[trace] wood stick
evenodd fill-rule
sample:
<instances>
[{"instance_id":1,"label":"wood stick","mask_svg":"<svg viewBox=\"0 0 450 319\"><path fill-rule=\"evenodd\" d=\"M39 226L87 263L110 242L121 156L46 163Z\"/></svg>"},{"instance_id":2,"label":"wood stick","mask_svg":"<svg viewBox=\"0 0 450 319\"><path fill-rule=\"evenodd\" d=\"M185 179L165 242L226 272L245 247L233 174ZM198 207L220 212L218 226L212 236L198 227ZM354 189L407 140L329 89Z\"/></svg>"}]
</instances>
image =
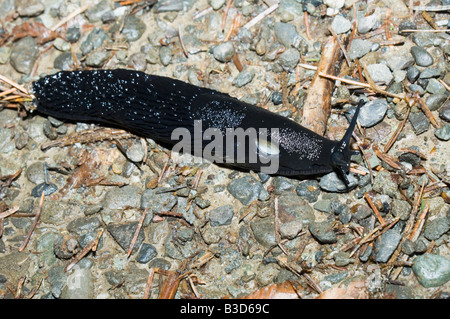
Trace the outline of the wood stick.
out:
<instances>
[{"instance_id":1,"label":"wood stick","mask_svg":"<svg viewBox=\"0 0 450 319\"><path fill-rule=\"evenodd\" d=\"M322 50L322 56L316 73L311 83L303 108L302 125L320 135L324 135L330 108L331 97L335 82L318 75L322 73L334 76L336 72L335 66L340 57L341 50L336 38L330 37L326 42Z\"/></svg>"},{"instance_id":2,"label":"wood stick","mask_svg":"<svg viewBox=\"0 0 450 319\"><path fill-rule=\"evenodd\" d=\"M129 258L131 254L136 242L141 229L146 216L147 216L149 209L150 208L146 208L139 222L133 237L128 250L127 253L127 258Z\"/></svg>"},{"instance_id":3,"label":"wood stick","mask_svg":"<svg viewBox=\"0 0 450 319\"><path fill-rule=\"evenodd\" d=\"M45 194L44 190L41 195L41 196L38 208L36 214L35 218L27 235L24 241L20 247L18 252L22 252L24 250L28 243L30 239L32 234L38 223L41 211L43 206Z\"/></svg>"}]
</instances>

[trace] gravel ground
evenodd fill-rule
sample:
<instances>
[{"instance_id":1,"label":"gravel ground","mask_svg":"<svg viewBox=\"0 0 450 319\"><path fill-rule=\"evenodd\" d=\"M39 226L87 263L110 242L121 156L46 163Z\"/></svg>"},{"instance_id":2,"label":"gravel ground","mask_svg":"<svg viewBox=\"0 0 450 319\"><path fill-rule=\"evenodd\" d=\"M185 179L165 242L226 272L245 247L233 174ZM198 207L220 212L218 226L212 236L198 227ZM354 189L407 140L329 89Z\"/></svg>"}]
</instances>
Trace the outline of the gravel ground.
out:
<instances>
[{"instance_id":1,"label":"gravel ground","mask_svg":"<svg viewBox=\"0 0 450 319\"><path fill-rule=\"evenodd\" d=\"M380 94L372 94L339 81L334 91L326 136L338 140L348 125L346 117L360 98L366 101L359 119L364 135L360 146L367 158L352 156L360 172L349 176L354 189L347 193L334 173L305 179L295 179L234 170L207 163L167 164L171 152L147 138L123 136L113 140L95 140L105 129L92 124L67 122L18 110L3 102L0 109L0 212L17 207L17 212L0 220L0 297L5 298L144 298L149 275L157 267L149 296L156 299L168 274L184 274L174 298L206 298L239 297L258 292L266 286L280 293L287 282L296 287L300 297L427 298L448 298L450 274L449 243L449 172L450 106L448 98L450 41L447 32L398 32L411 29L432 30L425 17L441 28L448 28L449 11L410 12L404 1L320 1L285 0L258 22L255 18L278 1L240 0L179 0L141 1L130 6L109 0L96 1L62 0L1 0L0 5L0 74L24 85L59 70L131 68L212 88L300 121L303 103L315 71L302 67L306 64L315 65L320 58L322 44L330 35L328 25L338 34L351 34L356 25L355 37L347 51L352 67L339 76L360 82L355 60L365 64L372 79L390 93L416 92L430 109L437 125L415 104L409 113L405 101ZM90 133L91 142L44 148L67 135ZM388 154L394 163L376 154L376 145L381 151L407 115L406 124ZM49 29L88 3L92 4L55 31ZM428 6L450 5L448 0L419 1ZM45 195L37 226L34 222L42 191ZM310 40L306 33L303 8L309 13ZM137 228L141 227L130 256L126 255ZM28 232L35 226L28 243L24 246ZM351 293L338 287L358 287ZM392 39L386 39L386 29L392 31ZM377 217L367 198L377 208Z\"/></svg>"}]
</instances>

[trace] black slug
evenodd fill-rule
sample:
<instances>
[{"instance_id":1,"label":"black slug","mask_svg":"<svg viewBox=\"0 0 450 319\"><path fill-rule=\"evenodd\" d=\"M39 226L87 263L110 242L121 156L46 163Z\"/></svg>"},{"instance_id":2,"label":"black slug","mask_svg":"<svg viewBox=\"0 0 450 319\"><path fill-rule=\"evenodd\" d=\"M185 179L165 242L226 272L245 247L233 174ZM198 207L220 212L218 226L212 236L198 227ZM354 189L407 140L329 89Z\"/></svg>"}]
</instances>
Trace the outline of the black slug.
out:
<instances>
[{"instance_id":1,"label":"black slug","mask_svg":"<svg viewBox=\"0 0 450 319\"><path fill-rule=\"evenodd\" d=\"M297 176L327 173L335 170L348 186L346 175L349 171L350 163L350 140L362 102L358 106L344 137L339 141L329 140L305 128L293 121L259 107L242 102L224 93L191 85L181 81L131 70L109 70L61 72L44 77L33 83L32 90L36 111L61 119L100 123L125 129L144 137L149 137L160 143L180 147L196 155L248 170L257 170L261 171L270 166L272 170L268 173L289 176ZM191 134L191 138L180 143L180 137L184 137L183 132ZM229 140L229 135L235 133Z\"/></svg>"}]
</instances>

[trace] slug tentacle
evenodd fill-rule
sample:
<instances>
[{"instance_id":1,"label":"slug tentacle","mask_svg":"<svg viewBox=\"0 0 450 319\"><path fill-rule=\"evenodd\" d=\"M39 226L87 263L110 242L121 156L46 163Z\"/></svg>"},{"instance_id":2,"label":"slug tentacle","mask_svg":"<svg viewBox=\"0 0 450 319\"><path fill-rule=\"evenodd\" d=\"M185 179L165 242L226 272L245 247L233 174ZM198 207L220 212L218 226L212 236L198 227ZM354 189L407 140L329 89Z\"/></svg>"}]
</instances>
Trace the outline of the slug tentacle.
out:
<instances>
[{"instance_id":1,"label":"slug tentacle","mask_svg":"<svg viewBox=\"0 0 450 319\"><path fill-rule=\"evenodd\" d=\"M347 183L344 173L349 171L350 154L349 150L350 140L362 102L360 102L344 138L340 141L329 140L303 127L294 121L261 108L238 100L226 94L209 89L195 86L175 79L147 74L132 70L108 70L61 72L39 79L32 86L37 111L57 118L75 121L86 121L121 127L138 135L151 138L166 145L179 146L180 141L173 139L172 135L183 136L183 131L191 137L182 145L190 149L193 154L241 168L262 171L268 167L273 168L270 174L290 176L320 174L337 171ZM230 132L236 135L228 139Z\"/></svg>"}]
</instances>

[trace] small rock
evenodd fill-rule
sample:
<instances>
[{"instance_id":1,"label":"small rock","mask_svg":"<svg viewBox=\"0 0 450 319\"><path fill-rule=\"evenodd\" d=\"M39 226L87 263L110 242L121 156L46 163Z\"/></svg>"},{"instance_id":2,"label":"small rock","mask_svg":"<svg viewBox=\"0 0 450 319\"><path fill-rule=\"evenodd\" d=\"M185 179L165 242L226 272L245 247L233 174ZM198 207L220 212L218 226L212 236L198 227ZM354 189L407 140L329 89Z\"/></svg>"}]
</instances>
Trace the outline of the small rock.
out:
<instances>
[{"instance_id":1,"label":"small rock","mask_svg":"<svg viewBox=\"0 0 450 319\"><path fill-rule=\"evenodd\" d=\"M106 61L110 58L111 55L112 54L106 51L99 51L97 52L93 52L91 55L90 53L86 59L86 65L91 66L89 67L99 68L103 66Z\"/></svg>"},{"instance_id":2,"label":"small rock","mask_svg":"<svg viewBox=\"0 0 450 319\"><path fill-rule=\"evenodd\" d=\"M411 47L410 51L417 65L420 66L426 67L431 65L435 62L434 61L433 57L422 47L416 46L412 46L414 47Z\"/></svg>"},{"instance_id":3,"label":"small rock","mask_svg":"<svg viewBox=\"0 0 450 319\"><path fill-rule=\"evenodd\" d=\"M446 94L443 94L439 93L437 94L432 94L426 99L426 103L430 111L435 111L439 109L446 100L447 98Z\"/></svg>"},{"instance_id":4,"label":"small rock","mask_svg":"<svg viewBox=\"0 0 450 319\"><path fill-rule=\"evenodd\" d=\"M132 185L128 185L120 188L113 188L107 192L103 201L103 204L105 208L121 210L129 208L135 208L139 207L141 202L140 189L139 187Z\"/></svg>"},{"instance_id":5,"label":"small rock","mask_svg":"<svg viewBox=\"0 0 450 319\"><path fill-rule=\"evenodd\" d=\"M214 58L220 62L226 63L227 62L231 61L234 55L235 51L232 42L225 42L216 46L213 50L213 54Z\"/></svg>"},{"instance_id":6,"label":"small rock","mask_svg":"<svg viewBox=\"0 0 450 319\"><path fill-rule=\"evenodd\" d=\"M227 188L231 195L240 201L242 204L247 205L253 201L257 199L264 201L268 199L269 195L263 186L262 183L250 176L247 176L233 180L228 184Z\"/></svg>"},{"instance_id":7,"label":"small rock","mask_svg":"<svg viewBox=\"0 0 450 319\"><path fill-rule=\"evenodd\" d=\"M450 103L447 101L441 108L439 112L439 116L444 120L448 122L450 122Z\"/></svg>"},{"instance_id":8,"label":"small rock","mask_svg":"<svg viewBox=\"0 0 450 319\"><path fill-rule=\"evenodd\" d=\"M330 192L345 192L350 188L355 187L358 183L358 179L351 173L350 173L346 175L348 180L349 180L349 184L348 188L347 186L335 172L331 172L331 173L325 175L321 177L320 182L320 187L324 190Z\"/></svg>"},{"instance_id":9,"label":"small rock","mask_svg":"<svg viewBox=\"0 0 450 319\"><path fill-rule=\"evenodd\" d=\"M5 64L10 56L11 51L10 47L4 46L2 47L0 47L0 64Z\"/></svg>"},{"instance_id":10,"label":"small rock","mask_svg":"<svg viewBox=\"0 0 450 319\"><path fill-rule=\"evenodd\" d=\"M349 59L353 60L361 58L371 51L372 46L372 42L371 42L367 40L358 39L354 39L351 44L348 53Z\"/></svg>"},{"instance_id":11,"label":"small rock","mask_svg":"<svg viewBox=\"0 0 450 319\"><path fill-rule=\"evenodd\" d=\"M397 55L393 54L388 56L387 63L388 66L393 72L399 70L404 70L413 66L415 61L414 60L412 56L407 52L404 53L399 55L397 52Z\"/></svg>"},{"instance_id":12,"label":"small rock","mask_svg":"<svg viewBox=\"0 0 450 319\"><path fill-rule=\"evenodd\" d=\"M362 34L366 33L370 31L376 27L379 20L379 15L377 12L369 16L364 17L358 20L358 32Z\"/></svg>"},{"instance_id":13,"label":"small rock","mask_svg":"<svg viewBox=\"0 0 450 319\"><path fill-rule=\"evenodd\" d=\"M120 224L115 223L111 223L106 226L108 231L114 239L125 252L129 249L131 241L135 233L138 224L137 220L136 222L128 222ZM136 252L145 238L144 232L142 230L140 231L133 249L133 252Z\"/></svg>"},{"instance_id":14,"label":"small rock","mask_svg":"<svg viewBox=\"0 0 450 319\"><path fill-rule=\"evenodd\" d=\"M248 69L246 68L241 72L233 79L232 84L233 85L239 88L244 86L252 81L255 75L255 71L252 69Z\"/></svg>"},{"instance_id":15,"label":"small rock","mask_svg":"<svg viewBox=\"0 0 450 319\"><path fill-rule=\"evenodd\" d=\"M147 57L144 53L138 52L136 53L134 53L129 57L128 64L132 69L139 71L145 71L147 66Z\"/></svg>"},{"instance_id":16,"label":"small rock","mask_svg":"<svg viewBox=\"0 0 450 319\"><path fill-rule=\"evenodd\" d=\"M385 194L392 198L399 198L398 186L397 184L393 179L391 175L388 171L380 171L375 177L374 179L373 188L377 193L381 194Z\"/></svg>"},{"instance_id":17,"label":"small rock","mask_svg":"<svg viewBox=\"0 0 450 319\"><path fill-rule=\"evenodd\" d=\"M56 69L67 71L72 70L74 65L72 54L71 52L63 52L54 59L53 66Z\"/></svg>"},{"instance_id":18,"label":"small rock","mask_svg":"<svg viewBox=\"0 0 450 319\"><path fill-rule=\"evenodd\" d=\"M264 219L259 219L250 223L251 228L254 236L257 241L263 246L267 248L274 246L276 244L275 235L275 227L274 223L273 218L262 218Z\"/></svg>"},{"instance_id":19,"label":"small rock","mask_svg":"<svg viewBox=\"0 0 450 319\"><path fill-rule=\"evenodd\" d=\"M295 68L300 59L300 54L297 49L291 48L283 52L279 57L279 61L282 67L286 69L291 69Z\"/></svg>"},{"instance_id":20,"label":"small rock","mask_svg":"<svg viewBox=\"0 0 450 319\"><path fill-rule=\"evenodd\" d=\"M103 15L113 9L112 2L107 0L103 0L98 3L94 5L93 5L87 9L85 14L90 23L94 23L100 21Z\"/></svg>"},{"instance_id":21,"label":"small rock","mask_svg":"<svg viewBox=\"0 0 450 319\"><path fill-rule=\"evenodd\" d=\"M380 237L377 241L375 247L375 260L378 262L383 262L383 263L387 262L399 244L402 237L400 233L393 229L389 229L382 235Z\"/></svg>"},{"instance_id":22,"label":"small rock","mask_svg":"<svg viewBox=\"0 0 450 319\"><path fill-rule=\"evenodd\" d=\"M169 65L171 62L173 53L172 52L172 48L169 46L161 46L159 50L159 56L161 63L165 66Z\"/></svg>"},{"instance_id":23,"label":"small rock","mask_svg":"<svg viewBox=\"0 0 450 319\"><path fill-rule=\"evenodd\" d=\"M309 203L317 201L318 197L320 194L320 185L318 181L314 180L309 180L299 184L296 188L296 192L298 196L305 198Z\"/></svg>"},{"instance_id":24,"label":"small rock","mask_svg":"<svg viewBox=\"0 0 450 319\"><path fill-rule=\"evenodd\" d=\"M29 181L35 184L40 184L44 182L45 182L46 178L45 177L44 166L44 162L35 162L27 167L26 172L25 170L25 175Z\"/></svg>"},{"instance_id":25,"label":"small rock","mask_svg":"<svg viewBox=\"0 0 450 319\"><path fill-rule=\"evenodd\" d=\"M141 202L141 209L150 208L151 212L169 211L176 205L178 201L176 196L169 192L159 194L157 193L158 189L147 189L142 193Z\"/></svg>"},{"instance_id":26,"label":"small rock","mask_svg":"<svg viewBox=\"0 0 450 319\"><path fill-rule=\"evenodd\" d=\"M354 262L354 259L350 257L350 253L341 251L337 253L334 256L335 265L339 267L344 267L348 265L349 264Z\"/></svg>"},{"instance_id":27,"label":"small rock","mask_svg":"<svg viewBox=\"0 0 450 319\"><path fill-rule=\"evenodd\" d=\"M142 145L139 141L139 143L132 143L132 145L126 150L126 154L127 158L133 162L138 163L142 161L145 155L145 153Z\"/></svg>"},{"instance_id":28,"label":"small rock","mask_svg":"<svg viewBox=\"0 0 450 319\"><path fill-rule=\"evenodd\" d=\"M273 192L278 195L282 194L283 192L287 192L292 191L295 187L295 186L291 181L291 180L285 177L281 176L274 176L272 180L272 185L274 189Z\"/></svg>"},{"instance_id":29,"label":"small rock","mask_svg":"<svg viewBox=\"0 0 450 319\"><path fill-rule=\"evenodd\" d=\"M281 223L287 223L295 220L300 221L304 224L307 224L315 220L314 211L307 201L303 199L295 194L291 193L283 193L279 198L279 218Z\"/></svg>"},{"instance_id":30,"label":"small rock","mask_svg":"<svg viewBox=\"0 0 450 319\"><path fill-rule=\"evenodd\" d=\"M26 17L34 17L39 15L44 12L45 8L45 7L40 1L36 0L15 0L15 4L16 10L19 15L19 16Z\"/></svg>"},{"instance_id":31,"label":"small rock","mask_svg":"<svg viewBox=\"0 0 450 319\"><path fill-rule=\"evenodd\" d=\"M306 43L305 39L298 33L296 28L293 24L280 22L276 22L274 25L274 32L277 39L282 45L289 49L292 48L300 49L304 47Z\"/></svg>"},{"instance_id":32,"label":"small rock","mask_svg":"<svg viewBox=\"0 0 450 319\"><path fill-rule=\"evenodd\" d=\"M61 298L66 299L94 299L94 279L89 269L75 266L73 272L68 276L67 281L62 293Z\"/></svg>"},{"instance_id":33,"label":"small rock","mask_svg":"<svg viewBox=\"0 0 450 319\"><path fill-rule=\"evenodd\" d=\"M392 201L391 212L394 217L400 217L400 219L404 221L408 220L409 216L409 213L411 209L411 206L407 201L403 200L395 199Z\"/></svg>"},{"instance_id":34,"label":"small rock","mask_svg":"<svg viewBox=\"0 0 450 319\"><path fill-rule=\"evenodd\" d=\"M436 218L430 221L429 221L425 224L424 233L423 232L424 237L428 239L429 240L436 240L444 234L450 229L448 220L445 216L444 218Z\"/></svg>"},{"instance_id":35,"label":"small rock","mask_svg":"<svg viewBox=\"0 0 450 319\"><path fill-rule=\"evenodd\" d=\"M383 84L389 85L391 82L393 78L392 74L389 69L385 64L372 64L367 66L368 71L371 77L374 82L385 83Z\"/></svg>"},{"instance_id":36,"label":"small rock","mask_svg":"<svg viewBox=\"0 0 450 319\"><path fill-rule=\"evenodd\" d=\"M75 234L82 235L91 232L95 231L99 226L100 228L101 223L98 217L94 216L91 216L87 217L81 217L74 220L68 223L67 228L70 232L77 233Z\"/></svg>"},{"instance_id":37,"label":"small rock","mask_svg":"<svg viewBox=\"0 0 450 319\"><path fill-rule=\"evenodd\" d=\"M358 119L362 127L371 127L381 122L385 115L388 108L388 102L384 99L376 99L369 102L362 106L359 114Z\"/></svg>"},{"instance_id":38,"label":"small rock","mask_svg":"<svg viewBox=\"0 0 450 319\"><path fill-rule=\"evenodd\" d=\"M80 47L83 56L87 54L93 50L101 46L105 40L109 39L108 38L107 34L100 28L94 28L89 34L84 42L81 43Z\"/></svg>"},{"instance_id":39,"label":"small rock","mask_svg":"<svg viewBox=\"0 0 450 319\"><path fill-rule=\"evenodd\" d=\"M441 70L437 68L425 68L420 74L419 78L422 79L427 79L435 77L439 77L441 72Z\"/></svg>"},{"instance_id":40,"label":"small rock","mask_svg":"<svg viewBox=\"0 0 450 319\"><path fill-rule=\"evenodd\" d=\"M408 118L414 130L416 135L419 135L427 131L429 127L430 123L430 122L423 112L413 113L411 111Z\"/></svg>"},{"instance_id":41,"label":"small rock","mask_svg":"<svg viewBox=\"0 0 450 319\"><path fill-rule=\"evenodd\" d=\"M299 234L303 227L303 223L299 220L294 220L289 222L280 224L279 229L280 235L282 238L293 239Z\"/></svg>"},{"instance_id":42,"label":"small rock","mask_svg":"<svg viewBox=\"0 0 450 319\"><path fill-rule=\"evenodd\" d=\"M322 244L332 244L337 242L337 238L336 234L333 229L331 223L327 222L313 222L309 224L309 229L312 235Z\"/></svg>"},{"instance_id":43,"label":"small rock","mask_svg":"<svg viewBox=\"0 0 450 319\"><path fill-rule=\"evenodd\" d=\"M210 0L208 1L212 8L217 11L218 10L225 4L226 0Z\"/></svg>"},{"instance_id":44,"label":"small rock","mask_svg":"<svg viewBox=\"0 0 450 319\"><path fill-rule=\"evenodd\" d=\"M125 37L129 42L133 42L136 41L141 38L146 29L146 25L142 20L137 17L133 15L128 15L125 19L124 25L121 32L125 35Z\"/></svg>"},{"instance_id":45,"label":"small rock","mask_svg":"<svg viewBox=\"0 0 450 319\"><path fill-rule=\"evenodd\" d=\"M446 94L447 92L446 88L438 80L434 78L431 78L428 82L427 86L426 87L426 91L427 91L432 94Z\"/></svg>"},{"instance_id":46,"label":"small rock","mask_svg":"<svg viewBox=\"0 0 450 319\"><path fill-rule=\"evenodd\" d=\"M39 55L39 50L34 38L28 36L18 40L13 46L10 57L10 63L13 68L18 72L25 74L30 74L31 71Z\"/></svg>"},{"instance_id":47,"label":"small rock","mask_svg":"<svg viewBox=\"0 0 450 319\"><path fill-rule=\"evenodd\" d=\"M352 28L352 24L349 20L345 18L341 15L336 15L332 22L331 26L333 30L334 30L336 34L340 34L348 32Z\"/></svg>"},{"instance_id":48,"label":"small rock","mask_svg":"<svg viewBox=\"0 0 450 319\"><path fill-rule=\"evenodd\" d=\"M416 277L422 286L426 287L424 288L437 287L443 285L450 280L450 260L443 256L431 254L426 253L414 259L414 263L412 269Z\"/></svg>"},{"instance_id":49,"label":"small rock","mask_svg":"<svg viewBox=\"0 0 450 319\"><path fill-rule=\"evenodd\" d=\"M408 80L410 83L414 83L418 78L420 74L420 70L416 67L415 66L411 66L407 69L407 72L406 76Z\"/></svg>"},{"instance_id":50,"label":"small rock","mask_svg":"<svg viewBox=\"0 0 450 319\"><path fill-rule=\"evenodd\" d=\"M68 42L74 43L78 41L81 35L80 29L77 27L71 27L69 28L68 28L65 35Z\"/></svg>"},{"instance_id":51,"label":"small rock","mask_svg":"<svg viewBox=\"0 0 450 319\"><path fill-rule=\"evenodd\" d=\"M441 140L446 141L448 141L450 138L450 125L449 123L445 123L439 128L435 130L435 136Z\"/></svg>"},{"instance_id":52,"label":"small rock","mask_svg":"<svg viewBox=\"0 0 450 319\"><path fill-rule=\"evenodd\" d=\"M331 209L331 204L332 204L331 200L327 199L323 199L318 201L314 205L314 209L315 209L321 212L330 213Z\"/></svg>"},{"instance_id":53,"label":"small rock","mask_svg":"<svg viewBox=\"0 0 450 319\"><path fill-rule=\"evenodd\" d=\"M148 263L151 260L155 258L158 254L158 253L156 249L153 245L147 243L143 243L140 248L138 253L136 256L136 261L142 264Z\"/></svg>"},{"instance_id":54,"label":"small rock","mask_svg":"<svg viewBox=\"0 0 450 319\"><path fill-rule=\"evenodd\" d=\"M210 223L211 227L223 226L231 224L232 219L234 216L233 206L231 205L224 205L210 211L209 216Z\"/></svg>"}]
</instances>

